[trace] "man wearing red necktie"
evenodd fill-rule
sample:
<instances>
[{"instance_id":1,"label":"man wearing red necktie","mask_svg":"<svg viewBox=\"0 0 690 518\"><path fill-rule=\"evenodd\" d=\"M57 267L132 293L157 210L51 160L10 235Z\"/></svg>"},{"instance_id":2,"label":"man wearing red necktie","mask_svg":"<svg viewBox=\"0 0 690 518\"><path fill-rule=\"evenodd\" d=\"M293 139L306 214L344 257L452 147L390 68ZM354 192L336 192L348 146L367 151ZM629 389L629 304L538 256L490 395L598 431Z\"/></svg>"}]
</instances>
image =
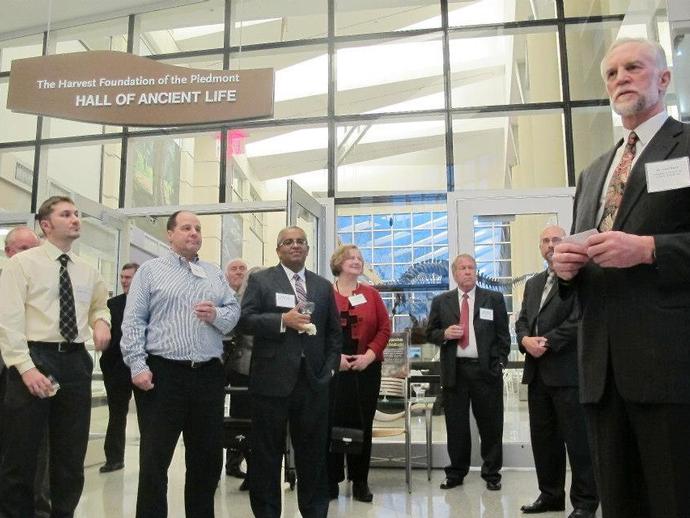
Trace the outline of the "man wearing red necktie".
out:
<instances>
[{"instance_id":1,"label":"man wearing red necktie","mask_svg":"<svg viewBox=\"0 0 690 518\"><path fill-rule=\"evenodd\" d=\"M439 295L432 300L427 331L427 340L441 347L441 378L447 430L448 451L451 464L445 468L446 480L441 485L441 489L450 489L462 484L470 466L471 442L469 409L471 402L481 441L481 455L483 460L481 475L489 490L501 490L503 413L503 380L502 373L510 348L510 339L505 301L501 293L476 286L477 275L474 257L462 253L452 263L452 273L458 288Z\"/></svg>"}]
</instances>

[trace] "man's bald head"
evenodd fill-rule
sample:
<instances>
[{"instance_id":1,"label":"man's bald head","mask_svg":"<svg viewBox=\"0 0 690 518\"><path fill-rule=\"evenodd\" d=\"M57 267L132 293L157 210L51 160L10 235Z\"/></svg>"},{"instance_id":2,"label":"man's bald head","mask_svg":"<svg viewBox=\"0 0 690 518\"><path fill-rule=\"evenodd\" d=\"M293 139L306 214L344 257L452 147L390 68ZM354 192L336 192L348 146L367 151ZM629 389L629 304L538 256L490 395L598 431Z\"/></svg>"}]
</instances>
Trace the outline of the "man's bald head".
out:
<instances>
[{"instance_id":1,"label":"man's bald head","mask_svg":"<svg viewBox=\"0 0 690 518\"><path fill-rule=\"evenodd\" d=\"M19 226L11 230L5 237L5 245L4 250L7 257L10 258L18 253L40 245L40 240L34 231L30 228L26 226Z\"/></svg>"}]
</instances>

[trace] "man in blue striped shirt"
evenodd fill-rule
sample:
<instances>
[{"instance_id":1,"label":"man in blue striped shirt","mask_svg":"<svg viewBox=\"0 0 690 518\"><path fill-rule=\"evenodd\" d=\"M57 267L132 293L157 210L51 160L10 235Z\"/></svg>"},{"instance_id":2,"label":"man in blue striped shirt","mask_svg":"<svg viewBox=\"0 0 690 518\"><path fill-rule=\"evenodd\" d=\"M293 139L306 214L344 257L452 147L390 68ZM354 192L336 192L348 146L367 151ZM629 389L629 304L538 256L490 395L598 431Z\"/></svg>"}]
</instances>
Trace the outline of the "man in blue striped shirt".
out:
<instances>
[{"instance_id":1,"label":"man in blue striped shirt","mask_svg":"<svg viewBox=\"0 0 690 518\"><path fill-rule=\"evenodd\" d=\"M187 517L205 518L214 516L214 493L218 483L222 466L223 409L224 401L224 372L220 359L223 351L222 338L233 329L239 318L240 309L220 269L216 266L200 260L197 254L202 244L201 225L196 214L180 210L168 218L167 229L171 250L167 255L146 262L139 268L131 284L123 320L121 345L124 361L130 368L135 389L141 430L139 483L136 513L137 518L167 517L167 472L181 431L186 449L185 509Z\"/></svg>"}]
</instances>

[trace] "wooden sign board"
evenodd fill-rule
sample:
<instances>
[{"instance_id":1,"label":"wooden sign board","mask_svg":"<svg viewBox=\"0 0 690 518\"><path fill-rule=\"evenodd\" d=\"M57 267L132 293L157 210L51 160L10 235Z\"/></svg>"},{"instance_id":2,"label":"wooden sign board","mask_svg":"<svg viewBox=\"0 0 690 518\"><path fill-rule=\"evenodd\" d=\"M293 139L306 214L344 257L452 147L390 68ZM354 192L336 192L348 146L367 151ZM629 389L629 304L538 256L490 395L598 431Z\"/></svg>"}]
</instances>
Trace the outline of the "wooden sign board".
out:
<instances>
[{"instance_id":1,"label":"wooden sign board","mask_svg":"<svg viewBox=\"0 0 690 518\"><path fill-rule=\"evenodd\" d=\"M171 126L231 121L253 118L273 117L274 69L227 71L187 68L167 64L126 53L111 51L91 51L14 60L11 68L7 107L13 111L102 124L134 126Z\"/></svg>"}]
</instances>

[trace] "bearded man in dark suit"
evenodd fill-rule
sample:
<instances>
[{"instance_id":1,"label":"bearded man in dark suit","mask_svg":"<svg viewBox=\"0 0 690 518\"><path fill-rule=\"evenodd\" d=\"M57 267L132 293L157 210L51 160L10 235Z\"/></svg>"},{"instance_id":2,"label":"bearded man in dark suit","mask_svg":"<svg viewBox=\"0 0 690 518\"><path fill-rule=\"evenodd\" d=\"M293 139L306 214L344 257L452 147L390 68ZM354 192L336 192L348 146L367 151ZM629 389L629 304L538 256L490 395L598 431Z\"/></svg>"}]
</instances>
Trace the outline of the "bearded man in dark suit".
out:
<instances>
[{"instance_id":1,"label":"bearded man in dark suit","mask_svg":"<svg viewBox=\"0 0 690 518\"><path fill-rule=\"evenodd\" d=\"M540 234L540 253L547 263L548 268L526 282L521 310L515 328L520 351L526 356L522 382L528 385L528 395L531 441L540 494L535 502L521 507L523 514L565 510L566 447L572 473L570 497L574 509L568 518L594 518L598 502L593 474L583 410L578 397L577 336L579 313L575 294L571 293L565 298L561 297L552 267L554 248L566 236L563 228L551 225L545 228Z\"/></svg>"},{"instance_id":2,"label":"bearded man in dark suit","mask_svg":"<svg viewBox=\"0 0 690 518\"><path fill-rule=\"evenodd\" d=\"M604 517L645 518L687 517L690 506L690 369L690 199L688 157L690 153L690 128L668 116L663 98L671 80L663 49L656 43L640 39L616 40L601 63L602 74L614 111L621 116L625 138L591 164L580 176L575 197L573 233L599 229L595 235L562 243L555 248L554 265L562 290L576 289L583 313L579 338L580 393L589 426L594 468Z\"/></svg>"},{"instance_id":3,"label":"bearded man in dark suit","mask_svg":"<svg viewBox=\"0 0 690 518\"><path fill-rule=\"evenodd\" d=\"M252 405L252 460L248 467L251 508L257 518L279 518L281 510L280 470L288 423L295 455L298 490L298 507L303 517L319 518L327 516L329 500L325 452L328 433L328 402L330 381L340 364L341 332L331 282L304 268L309 249L305 233L300 227L288 227L279 232L276 251L281 264L250 275L242 301L241 332L254 336L249 386ZM306 302L314 303L313 313L305 314Z\"/></svg>"}]
</instances>

